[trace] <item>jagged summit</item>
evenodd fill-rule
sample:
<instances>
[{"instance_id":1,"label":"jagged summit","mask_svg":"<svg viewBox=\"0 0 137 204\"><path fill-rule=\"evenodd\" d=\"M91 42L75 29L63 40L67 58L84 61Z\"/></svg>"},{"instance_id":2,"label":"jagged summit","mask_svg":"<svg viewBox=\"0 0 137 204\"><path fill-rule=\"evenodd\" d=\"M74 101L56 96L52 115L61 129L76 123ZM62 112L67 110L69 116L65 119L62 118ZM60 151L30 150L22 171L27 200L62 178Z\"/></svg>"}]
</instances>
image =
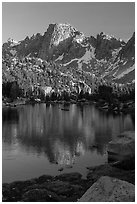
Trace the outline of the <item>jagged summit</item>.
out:
<instances>
[{"instance_id":1,"label":"jagged summit","mask_svg":"<svg viewBox=\"0 0 137 204\"><path fill-rule=\"evenodd\" d=\"M113 35L106 34L105 32L101 32L99 35L104 39L109 40L115 39L124 43L125 43L124 40L123 40L120 38L118 38Z\"/></svg>"},{"instance_id":2,"label":"jagged summit","mask_svg":"<svg viewBox=\"0 0 137 204\"><path fill-rule=\"evenodd\" d=\"M54 25L54 29L53 31L51 40L50 45L50 46L54 45L55 46L59 45L59 43L70 37L73 37L75 32L76 32L76 29L70 25L68 24L56 24Z\"/></svg>"},{"instance_id":3,"label":"jagged summit","mask_svg":"<svg viewBox=\"0 0 137 204\"><path fill-rule=\"evenodd\" d=\"M72 50L71 52L76 55L77 54L73 52L74 48L78 47L82 47L81 43L82 43L85 37L84 34L79 31L68 23L57 23L53 24L50 24L46 32L44 33L42 45L39 55L42 59L46 59L47 61L56 59L61 55L64 53L65 56L67 51L68 54L67 59L69 56L70 50ZM76 49L75 50L76 52ZM72 53L71 54L72 56Z\"/></svg>"},{"instance_id":4,"label":"jagged summit","mask_svg":"<svg viewBox=\"0 0 137 204\"><path fill-rule=\"evenodd\" d=\"M52 32L51 38L50 47L54 46L58 46L61 42L69 38L72 38L77 36L78 35L83 35L83 33L82 33L68 23L57 23L53 24L50 24L47 30L47 33L50 32L48 33Z\"/></svg>"},{"instance_id":5,"label":"jagged summit","mask_svg":"<svg viewBox=\"0 0 137 204\"><path fill-rule=\"evenodd\" d=\"M112 38L116 38L114 36L106 34L105 32L102 32L98 35L102 36L103 39L111 40Z\"/></svg>"}]
</instances>

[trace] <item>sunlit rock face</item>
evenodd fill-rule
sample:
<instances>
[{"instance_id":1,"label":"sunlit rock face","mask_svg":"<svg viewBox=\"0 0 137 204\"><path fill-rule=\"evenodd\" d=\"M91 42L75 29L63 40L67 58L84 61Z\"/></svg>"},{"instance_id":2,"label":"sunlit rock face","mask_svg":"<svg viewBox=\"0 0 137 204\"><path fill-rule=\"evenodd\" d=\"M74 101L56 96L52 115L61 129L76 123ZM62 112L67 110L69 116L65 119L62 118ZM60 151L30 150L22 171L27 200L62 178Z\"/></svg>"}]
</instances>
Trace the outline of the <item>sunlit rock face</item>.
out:
<instances>
[{"instance_id":1,"label":"sunlit rock face","mask_svg":"<svg viewBox=\"0 0 137 204\"><path fill-rule=\"evenodd\" d=\"M81 47L83 47L79 44L83 42L84 36L84 35L75 29L75 28L68 24L50 24L46 32L43 37L44 38L42 46L42 48L39 55L40 57L49 61L50 60L54 60L64 53L64 58L68 57L71 58L69 56L70 54L72 59L74 53L77 53L79 45ZM66 53L68 53L67 55L66 57Z\"/></svg>"},{"instance_id":2,"label":"sunlit rock face","mask_svg":"<svg viewBox=\"0 0 137 204\"><path fill-rule=\"evenodd\" d=\"M54 25L54 29L53 31L51 40L50 45L50 47L54 46L58 46L60 42L61 42L69 38L74 36L76 31L77 30L70 25L68 24L56 24Z\"/></svg>"}]
</instances>

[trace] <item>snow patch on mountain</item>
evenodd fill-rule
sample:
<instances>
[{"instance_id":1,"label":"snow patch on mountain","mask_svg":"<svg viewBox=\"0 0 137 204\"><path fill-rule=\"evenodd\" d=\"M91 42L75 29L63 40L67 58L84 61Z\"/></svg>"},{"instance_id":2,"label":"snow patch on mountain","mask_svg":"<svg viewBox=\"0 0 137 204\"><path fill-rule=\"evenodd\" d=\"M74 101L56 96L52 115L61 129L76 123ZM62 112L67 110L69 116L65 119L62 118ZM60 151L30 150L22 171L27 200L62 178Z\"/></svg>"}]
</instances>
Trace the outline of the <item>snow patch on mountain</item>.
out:
<instances>
[{"instance_id":1,"label":"snow patch on mountain","mask_svg":"<svg viewBox=\"0 0 137 204\"><path fill-rule=\"evenodd\" d=\"M79 34L81 35L76 35L76 37L72 40L75 41L80 44L82 43L85 37L83 33Z\"/></svg>"},{"instance_id":2,"label":"snow patch on mountain","mask_svg":"<svg viewBox=\"0 0 137 204\"><path fill-rule=\"evenodd\" d=\"M84 53L83 57L81 57L78 61L78 68L81 69L82 69L82 67L83 63L88 64L89 64L91 59L94 58L95 58L94 52L95 50L93 47L92 50L86 50L85 55Z\"/></svg>"},{"instance_id":3,"label":"snow patch on mountain","mask_svg":"<svg viewBox=\"0 0 137 204\"><path fill-rule=\"evenodd\" d=\"M82 67L83 63L88 64L93 56L91 54L94 54L90 52L92 51L88 50L86 50L85 55L84 53L83 57L81 57L78 61L78 68L81 69L82 69Z\"/></svg>"},{"instance_id":4,"label":"snow patch on mountain","mask_svg":"<svg viewBox=\"0 0 137 204\"><path fill-rule=\"evenodd\" d=\"M64 53L58 57L55 61L61 60L60 61L63 59L64 55Z\"/></svg>"},{"instance_id":5,"label":"snow patch on mountain","mask_svg":"<svg viewBox=\"0 0 137 204\"><path fill-rule=\"evenodd\" d=\"M86 49L86 50L85 54L80 58L75 58L68 62L62 65L66 66L75 61L77 61L78 65L78 69L80 69L81 71L84 62L84 64L89 64L91 59L94 58L95 58L94 52L95 50L95 48L90 49L92 50Z\"/></svg>"},{"instance_id":6,"label":"snow patch on mountain","mask_svg":"<svg viewBox=\"0 0 137 204\"><path fill-rule=\"evenodd\" d=\"M64 64L63 65L63 66L67 66L68 65L74 61L79 60L78 58L75 58L70 61Z\"/></svg>"},{"instance_id":7,"label":"snow patch on mountain","mask_svg":"<svg viewBox=\"0 0 137 204\"><path fill-rule=\"evenodd\" d=\"M120 48L116 49L115 48L112 52L112 57L115 58L118 54L122 48L121 46Z\"/></svg>"},{"instance_id":8,"label":"snow patch on mountain","mask_svg":"<svg viewBox=\"0 0 137 204\"><path fill-rule=\"evenodd\" d=\"M87 50L83 56L83 58L82 56L79 60L79 64L81 62L84 62L86 64L90 61L91 57L91 53L90 50Z\"/></svg>"},{"instance_id":9,"label":"snow patch on mountain","mask_svg":"<svg viewBox=\"0 0 137 204\"><path fill-rule=\"evenodd\" d=\"M119 79L121 78L125 75L126 75L135 69L135 65L133 65L133 66L129 68L124 71L119 75L115 78Z\"/></svg>"}]
</instances>

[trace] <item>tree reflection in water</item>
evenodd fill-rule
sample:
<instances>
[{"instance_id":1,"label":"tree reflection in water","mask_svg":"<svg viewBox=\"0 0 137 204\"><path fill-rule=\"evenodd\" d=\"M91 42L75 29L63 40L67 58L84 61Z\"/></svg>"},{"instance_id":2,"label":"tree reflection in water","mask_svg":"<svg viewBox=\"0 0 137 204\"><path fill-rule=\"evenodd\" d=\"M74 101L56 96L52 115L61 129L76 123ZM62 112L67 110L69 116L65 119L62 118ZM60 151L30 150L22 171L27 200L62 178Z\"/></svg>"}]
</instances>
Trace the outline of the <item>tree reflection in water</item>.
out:
<instances>
[{"instance_id":1,"label":"tree reflection in water","mask_svg":"<svg viewBox=\"0 0 137 204\"><path fill-rule=\"evenodd\" d=\"M62 111L59 107L59 105L49 106L47 108L46 104L37 104L33 106L31 105L21 106L12 110L3 111L3 144L10 146L16 143L25 151L29 153L34 152L38 153L40 155L44 153L48 159L51 163L55 163L63 165L73 165L77 157L84 156L88 152L94 152L96 146L97 153L101 155L105 153L106 148L106 144L116 135L121 132L125 130L134 130L134 123L129 115L127 116L118 116L114 117L112 114L110 115L100 112L93 106L89 105L83 106L78 106L74 104L69 106L69 111Z\"/></svg>"}]
</instances>

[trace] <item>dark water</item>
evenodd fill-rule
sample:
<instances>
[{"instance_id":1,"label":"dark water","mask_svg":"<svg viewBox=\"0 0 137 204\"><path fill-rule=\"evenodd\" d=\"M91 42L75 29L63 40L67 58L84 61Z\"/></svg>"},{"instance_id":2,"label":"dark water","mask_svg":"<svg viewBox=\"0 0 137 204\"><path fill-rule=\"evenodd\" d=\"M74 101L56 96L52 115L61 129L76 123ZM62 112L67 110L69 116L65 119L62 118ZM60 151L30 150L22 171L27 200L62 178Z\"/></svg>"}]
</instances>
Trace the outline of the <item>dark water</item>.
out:
<instances>
[{"instance_id":1,"label":"dark water","mask_svg":"<svg viewBox=\"0 0 137 204\"><path fill-rule=\"evenodd\" d=\"M107 157L106 146L110 140L114 138L117 134L126 130L134 130L134 122L130 115L124 116L118 116L108 115L99 111L93 105L86 105L82 107L73 104L69 106L69 111L64 111L60 109L61 105L47 106L44 104L37 104L33 106L31 105L21 106L17 108L9 108L3 109L3 127L2 131L3 145L2 143L3 151L3 182L9 182L17 180L25 180L45 174L55 175L66 172L80 172L85 176L87 172L86 167L98 165L107 162ZM61 172L57 170L62 167L65 169Z\"/></svg>"}]
</instances>

